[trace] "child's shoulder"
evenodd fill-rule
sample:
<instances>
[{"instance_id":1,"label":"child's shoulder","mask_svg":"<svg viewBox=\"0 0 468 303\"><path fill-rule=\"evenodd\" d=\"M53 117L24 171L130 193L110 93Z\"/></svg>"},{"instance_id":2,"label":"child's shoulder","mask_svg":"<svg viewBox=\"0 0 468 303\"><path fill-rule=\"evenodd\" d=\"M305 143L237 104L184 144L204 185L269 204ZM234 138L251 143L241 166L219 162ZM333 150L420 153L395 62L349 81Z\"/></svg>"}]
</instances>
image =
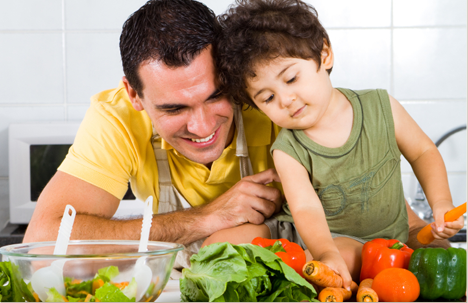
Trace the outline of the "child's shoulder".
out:
<instances>
[{"instance_id":1,"label":"child's shoulder","mask_svg":"<svg viewBox=\"0 0 468 303\"><path fill-rule=\"evenodd\" d=\"M364 101L370 100L369 101L378 99L381 100L388 101L389 103L389 95L386 89L377 88L375 89L361 89L357 90L346 88L335 88L338 90L348 98L349 100L353 98L359 98L359 100Z\"/></svg>"}]
</instances>

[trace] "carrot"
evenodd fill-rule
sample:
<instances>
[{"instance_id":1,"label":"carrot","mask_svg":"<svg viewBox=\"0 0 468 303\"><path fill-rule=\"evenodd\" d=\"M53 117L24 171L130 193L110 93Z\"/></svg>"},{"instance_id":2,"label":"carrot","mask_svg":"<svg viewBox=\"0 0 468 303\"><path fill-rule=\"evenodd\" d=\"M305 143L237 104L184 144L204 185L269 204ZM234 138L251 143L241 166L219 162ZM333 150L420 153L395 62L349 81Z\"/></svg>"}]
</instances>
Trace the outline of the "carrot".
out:
<instances>
[{"instance_id":1,"label":"carrot","mask_svg":"<svg viewBox=\"0 0 468 303\"><path fill-rule=\"evenodd\" d=\"M360 284L358 289L356 298L358 302L378 302L378 296L376 292L371 288L373 281L373 279L367 278L369 279L364 279Z\"/></svg>"},{"instance_id":2,"label":"carrot","mask_svg":"<svg viewBox=\"0 0 468 303\"><path fill-rule=\"evenodd\" d=\"M320 302L344 302L342 301L347 300L351 297L352 293L352 292L345 289L346 288L330 287L325 287L319 294L318 298Z\"/></svg>"},{"instance_id":3,"label":"carrot","mask_svg":"<svg viewBox=\"0 0 468 303\"><path fill-rule=\"evenodd\" d=\"M303 268L303 273L306 279L315 284L321 287L327 287L342 288L342 280L341 276L336 273L330 268L325 264L319 261L312 260L306 263Z\"/></svg>"},{"instance_id":4,"label":"carrot","mask_svg":"<svg viewBox=\"0 0 468 303\"><path fill-rule=\"evenodd\" d=\"M444 216L445 223L446 222L452 222L456 220L465 213L466 213L467 207L467 202L465 202L465 203L447 212ZM417 240L422 244L426 245L430 243L435 240L434 235L433 237L432 231L431 224L427 224L423 229L421 229L417 235Z\"/></svg>"},{"instance_id":5,"label":"carrot","mask_svg":"<svg viewBox=\"0 0 468 303\"><path fill-rule=\"evenodd\" d=\"M104 285L104 281L101 279L97 279L92 282L92 293L94 296L96 289L97 289L103 286Z\"/></svg>"},{"instance_id":6,"label":"carrot","mask_svg":"<svg viewBox=\"0 0 468 303\"><path fill-rule=\"evenodd\" d=\"M37 293L33 292L33 296L36 302L40 302L40 300Z\"/></svg>"},{"instance_id":7,"label":"carrot","mask_svg":"<svg viewBox=\"0 0 468 303\"><path fill-rule=\"evenodd\" d=\"M84 302L90 302L90 301L92 297L92 295L90 294L88 294L85 299Z\"/></svg>"},{"instance_id":8,"label":"carrot","mask_svg":"<svg viewBox=\"0 0 468 303\"><path fill-rule=\"evenodd\" d=\"M111 283L113 284L121 290L122 290L127 286L129 285L129 282L122 282L118 283Z\"/></svg>"}]
</instances>

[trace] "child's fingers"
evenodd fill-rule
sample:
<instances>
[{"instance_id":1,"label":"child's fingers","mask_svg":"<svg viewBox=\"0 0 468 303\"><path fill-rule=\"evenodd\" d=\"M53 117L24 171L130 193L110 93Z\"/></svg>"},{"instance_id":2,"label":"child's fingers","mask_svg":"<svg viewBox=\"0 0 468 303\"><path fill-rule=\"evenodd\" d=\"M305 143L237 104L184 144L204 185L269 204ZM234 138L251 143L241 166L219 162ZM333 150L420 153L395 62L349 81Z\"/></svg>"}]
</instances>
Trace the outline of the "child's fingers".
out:
<instances>
[{"instance_id":1,"label":"child's fingers","mask_svg":"<svg viewBox=\"0 0 468 303\"><path fill-rule=\"evenodd\" d=\"M343 267L342 265L338 270L339 270L339 274L342 278L343 282L343 288L347 289L347 290L351 291L351 288L352 278L346 265L345 263Z\"/></svg>"},{"instance_id":2,"label":"child's fingers","mask_svg":"<svg viewBox=\"0 0 468 303\"><path fill-rule=\"evenodd\" d=\"M451 228L446 224L446 225L442 232L437 231L433 230L433 234L435 239L446 239L454 236L460 229L461 228Z\"/></svg>"},{"instance_id":3,"label":"child's fingers","mask_svg":"<svg viewBox=\"0 0 468 303\"><path fill-rule=\"evenodd\" d=\"M464 226L464 217L462 216L456 220L452 222L445 222L445 224L446 228L455 229L457 229L457 231L463 228Z\"/></svg>"}]
</instances>

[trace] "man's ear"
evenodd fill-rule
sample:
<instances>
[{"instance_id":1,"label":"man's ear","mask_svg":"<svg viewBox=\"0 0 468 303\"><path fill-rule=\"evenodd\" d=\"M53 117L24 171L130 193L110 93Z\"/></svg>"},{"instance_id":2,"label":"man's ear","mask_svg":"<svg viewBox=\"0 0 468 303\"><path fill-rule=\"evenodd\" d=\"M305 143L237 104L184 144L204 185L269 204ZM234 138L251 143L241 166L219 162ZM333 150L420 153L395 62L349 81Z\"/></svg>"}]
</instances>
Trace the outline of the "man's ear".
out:
<instances>
[{"instance_id":1,"label":"man's ear","mask_svg":"<svg viewBox=\"0 0 468 303\"><path fill-rule=\"evenodd\" d=\"M323 48L321 54L321 63L325 70L327 70L333 67L334 61L334 54L332 49L331 46L328 45L325 39L324 38Z\"/></svg>"},{"instance_id":2,"label":"man's ear","mask_svg":"<svg viewBox=\"0 0 468 303\"><path fill-rule=\"evenodd\" d=\"M138 95L138 94L131 86L125 76L123 76L122 80L126 89L128 95L131 103L135 110L140 111L144 110L142 103L142 101Z\"/></svg>"}]
</instances>

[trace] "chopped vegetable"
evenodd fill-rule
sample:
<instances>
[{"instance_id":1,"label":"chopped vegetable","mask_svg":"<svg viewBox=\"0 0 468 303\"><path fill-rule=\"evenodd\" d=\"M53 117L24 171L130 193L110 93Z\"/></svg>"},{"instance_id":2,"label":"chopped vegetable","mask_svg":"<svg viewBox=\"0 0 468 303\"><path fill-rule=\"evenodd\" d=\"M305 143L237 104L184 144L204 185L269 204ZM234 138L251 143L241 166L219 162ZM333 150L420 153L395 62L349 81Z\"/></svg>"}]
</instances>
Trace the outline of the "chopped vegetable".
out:
<instances>
[{"instance_id":1,"label":"chopped vegetable","mask_svg":"<svg viewBox=\"0 0 468 303\"><path fill-rule=\"evenodd\" d=\"M465 294L466 290L466 250L462 248L451 248L446 249L440 248L422 248L418 249L414 252L410 262L409 269L417 278L419 282L421 291L420 298L427 300L435 300L440 298L448 300L454 300L462 298Z\"/></svg>"},{"instance_id":2,"label":"chopped vegetable","mask_svg":"<svg viewBox=\"0 0 468 303\"><path fill-rule=\"evenodd\" d=\"M111 266L100 269L93 280L83 281L67 277L64 280L66 292L66 296L62 296L54 287L47 290L47 302L128 302L135 301L137 286L134 278L129 282L112 283L111 279L115 278L119 273L117 266ZM0 302L22 302L26 301L35 302L41 302L38 296L32 289L30 282L27 286L23 280L16 265L6 261L0 263Z\"/></svg>"},{"instance_id":3,"label":"chopped vegetable","mask_svg":"<svg viewBox=\"0 0 468 303\"><path fill-rule=\"evenodd\" d=\"M444 216L445 223L446 222L452 222L456 220L465 213L466 213L467 209L467 202L466 202L461 205L447 212ZM423 229L421 229L417 235L417 240L422 244L426 245L430 243L435 240L435 239L432 233L432 229L431 224L427 224Z\"/></svg>"},{"instance_id":4,"label":"chopped vegetable","mask_svg":"<svg viewBox=\"0 0 468 303\"><path fill-rule=\"evenodd\" d=\"M360 281L369 278L373 279L378 273L387 268L401 268L408 269L409 263L413 250L406 245L395 239L388 240L380 238L378 238L365 243L362 249L362 263L360 277Z\"/></svg>"},{"instance_id":5,"label":"chopped vegetable","mask_svg":"<svg viewBox=\"0 0 468 303\"><path fill-rule=\"evenodd\" d=\"M181 297L182 301L253 302L263 301L267 302L280 301L288 301L292 302L303 301L315 301L316 293L312 285L305 280L271 251L255 245L249 244L234 245L224 242L203 247L199 252L191 257L191 268L183 269L180 284Z\"/></svg>"},{"instance_id":6,"label":"chopped vegetable","mask_svg":"<svg viewBox=\"0 0 468 303\"><path fill-rule=\"evenodd\" d=\"M303 272L306 279L315 284L321 287L328 287L341 288L343 283L342 277L333 271L332 269L322 262L313 260L308 262L304 265Z\"/></svg>"},{"instance_id":7,"label":"chopped vegetable","mask_svg":"<svg viewBox=\"0 0 468 303\"><path fill-rule=\"evenodd\" d=\"M357 302L377 302L379 301L377 293L372 289L372 287L373 279L369 278L365 279L360 283L356 297Z\"/></svg>"},{"instance_id":8,"label":"chopped vegetable","mask_svg":"<svg viewBox=\"0 0 468 303\"><path fill-rule=\"evenodd\" d=\"M20 302L29 301L34 302L35 298L24 281L20 279L19 270L17 266L9 261L0 262L0 302Z\"/></svg>"},{"instance_id":9,"label":"chopped vegetable","mask_svg":"<svg viewBox=\"0 0 468 303\"><path fill-rule=\"evenodd\" d=\"M303 267L306 262L306 256L304 251L301 246L296 243L289 241L285 239L269 239L257 237L250 243L270 250L283 260L283 262L294 269L298 274L303 275L302 270Z\"/></svg>"},{"instance_id":10,"label":"chopped vegetable","mask_svg":"<svg viewBox=\"0 0 468 303\"><path fill-rule=\"evenodd\" d=\"M407 269L399 268L386 268L375 276L372 287L378 295L380 300L386 302L413 302L418 298L420 291L420 287L417 279L415 275Z\"/></svg>"},{"instance_id":11,"label":"chopped vegetable","mask_svg":"<svg viewBox=\"0 0 468 303\"><path fill-rule=\"evenodd\" d=\"M123 292L116 286L108 282L106 282L101 288L97 289L95 295L96 299L97 299L102 302L130 302L135 301L135 298L132 300L125 296Z\"/></svg>"},{"instance_id":12,"label":"chopped vegetable","mask_svg":"<svg viewBox=\"0 0 468 303\"><path fill-rule=\"evenodd\" d=\"M47 297L46 302L68 302L68 299L67 299L59 293L59 292L53 287L46 291Z\"/></svg>"}]
</instances>

